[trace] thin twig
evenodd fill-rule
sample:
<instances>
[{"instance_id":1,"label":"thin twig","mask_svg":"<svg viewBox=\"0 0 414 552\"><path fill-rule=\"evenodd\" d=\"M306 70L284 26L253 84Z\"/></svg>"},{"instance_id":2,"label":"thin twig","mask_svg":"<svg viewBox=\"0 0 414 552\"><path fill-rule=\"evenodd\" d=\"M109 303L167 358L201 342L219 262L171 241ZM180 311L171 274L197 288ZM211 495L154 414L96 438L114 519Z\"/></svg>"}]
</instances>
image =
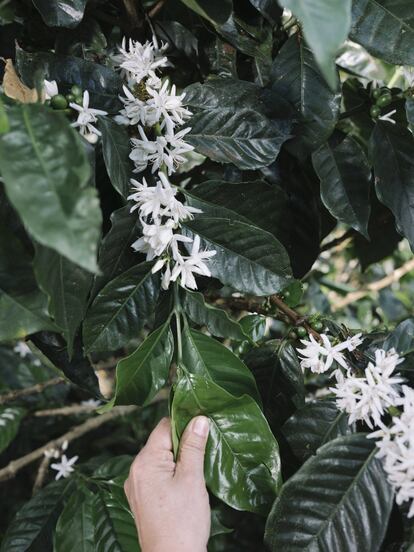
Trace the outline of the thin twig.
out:
<instances>
[{"instance_id":1,"label":"thin twig","mask_svg":"<svg viewBox=\"0 0 414 552\"><path fill-rule=\"evenodd\" d=\"M332 311L334 312L338 311L355 302L365 297L373 292L377 292L387 287L400 280L405 275L414 270L414 259L412 259L394 271L393 273L375 282L368 284L365 289L353 292L350 293L341 300L337 301L332 307Z\"/></svg>"},{"instance_id":2,"label":"thin twig","mask_svg":"<svg viewBox=\"0 0 414 552\"><path fill-rule=\"evenodd\" d=\"M318 340L320 340L320 335L307 323L306 318L301 315L291 308L277 295L270 296L271 303L275 305L279 310L285 314L294 325L299 326L299 325L304 326L311 335Z\"/></svg>"},{"instance_id":3,"label":"thin twig","mask_svg":"<svg viewBox=\"0 0 414 552\"><path fill-rule=\"evenodd\" d=\"M5 403L14 401L14 400L34 394L42 392L49 387L59 385L57 384L66 383L65 379L61 377L57 377L50 380L36 384L30 387L14 390L4 394L0 395L0 405Z\"/></svg>"},{"instance_id":4,"label":"thin twig","mask_svg":"<svg viewBox=\"0 0 414 552\"><path fill-rule=\"evenodd\" d=\"M58 408L39 410L33 413L35 417L60 416L67 416L81 414L90 413L96 410L96 406L79 404L70 405Z\"/></svg>"},{"instance_id":5,"label":"thin twig","mask_svg":"<svg viewBox=\"0 0 414 552\"><path fill-rule=\"evenodd\" d=\"M51 458L44 456L40 463L34 484L33 486L32 495L34 495L41 489L43 485L48 471L49 465L51 461Z\"/></svg>"},{"instance_id":6,"label":"thin twig","mask_svg":"<svg viewBox=\"0 0 414 552\"><path fill-rule=\"evenodd\" d=\"M148 12L148 16L151 18L155 17L163 7L166 2L166 0L159 0L152 9Z\"/></svg>"},{"instance_id":7,"label":"thin twig","mask_svg":"<svg viewBox=\"0 0 414 552\"><path fill-rule=\"evenodd\" d=\"M333 248L339 245L348 239L349 239L355 235L357 233L352 229L348 229L345 233L329 242L321 246L320 251L321 252L332 249Z\"/></svg>"}]
</instances>

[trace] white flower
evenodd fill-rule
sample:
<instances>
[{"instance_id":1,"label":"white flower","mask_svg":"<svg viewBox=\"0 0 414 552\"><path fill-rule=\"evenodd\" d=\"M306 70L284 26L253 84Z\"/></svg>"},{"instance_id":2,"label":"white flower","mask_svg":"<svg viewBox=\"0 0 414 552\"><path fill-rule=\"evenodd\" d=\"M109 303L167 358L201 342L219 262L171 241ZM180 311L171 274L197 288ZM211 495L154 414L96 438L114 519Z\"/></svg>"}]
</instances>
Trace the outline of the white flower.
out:
<instances>
[{"instance_id":1,"label":"white flower","mask_svg":"<svg viewBox=\"0 0 414 552\"><path fill-rule=\"evenodd\" d=\"M130 125L135 125L140 124L144 126L154 126L159 121L160 117L157 111L146 102L138 98L125 86L123 86L125 97L120 96L120 99L124 105L124 108L120 111L120 115L114 118L118 123Z\"/></svg>"},{"instance_id":2,"label":"white flower","mask_svg":"<svg viewBox=\"0 0 414 552\"><path fill-rule=\"evenodd\" d=\"M89 399L87 400L81 401L80 405L89 407L93 408L96 408L100 406L101 405L101 401L99 400L93 399Z\"/></svg>"},{"instance_id":3,"label":"white flower","mask_svg":"<svg viewBox=\"0 0 414 552\"><path fill-rule=\"evenodd\" d=\"M391 373L396 367L396 366L404 361L404 358L400 357L396 352L394 348L393 348L388 351L381 349L377 349L375 352L375 364L380 371L388 372Z\"/></svg>"},{"instance_id":4,"label":"white flower","mask_svg":"<svg viewBox=\"0 0 414 552\"><path fill-rule=\"evenodd\" d=\"M360 333L348 338L347 339L343 344L347 350L351 352L357 348L358 346L362 344L363 340L363 338L361 338L362 334L363 333Z\"/></svg>"},{"instance_id":5,"label":"white flower","mask_svg":"<svg viewBox=\"0 0 414 552\"><path fill-rule=\"evenodd\" d=\"M167 67L169 64L167 57L163 55L169 44L163 44L160 49L154 35L152 43L148 41L143 44L137 41L129 40L128 45L124 36L121 47L118 46L119 54L114 55L112 59L121 69L124 75L131 79L136 83L140 83L143 78L149 77L153 81L157 82L157 76L155 71L162 67Z\"/></svg>"},{"instance_id":6,"label":"white flower","mask_svg":"<svg viewBox=\"0 0 414 552\"><path fill-rule=\"evenodd\" d=\"M321 334L322 344L318 343L312 335L308 336L310 340L301 340L301 342L306 348L297 350L301 359L301 366L303 370L310 368L313 373L324 373L331 367L334 360L346 370L348 367L345 357L341 351L346 350L352 350L354 343L357 343L357 340L351 341L352 338L333 346L330 342L328 336L325 334Z\"/></svg>"},{"instance_id":7,"label":"white flower","mask_svg":"<svg viewBox=\"0 0 414 552\"><path fill-rule=\"evenodd\" d=\"M81 106L75 103L69 103L70 107L78 112L78 117L76 122L72 123L72 127L79 128L80 134L93 143L96 141L96 137L101 136L101 132L91 123L97 123L97 115L107 115L106 111L89 108L89 92L86 90L83 95L83 105Z\"/></svg>"},{"instance_id":8,"label":"white flower","mask_svg":"<svg viewBox=\"0 0 414 552\"><path fill-rule=\"evenodd\" d=\"M379 119L385 121L389 122L393 124L396 124L396 121L392 119L392 116L398 111L395 109L386 114L379 117Z\"/></svg>"},{"instance_id":9,"label":"white flower","mask_svg":"<svg viewBox=\"0 0 414 552\"><path fill-rule=\"evenodd\" d=\"M49 100L53 97L59 93L58 88L57 82L55 80L51 81L49 81L45 79L44 81L44 85L45 99Z\"/></svg>"},{"instance_id":10,"label":"white flower","mask_svg":"<svg viewBox=\"0 0 414 552\"><path fill-rule=\"evenodd\" d=\"M159 256L174 242L176 243L178 240L185 241L188 239L173 232L176 226L173 220L169 219L164 224L158 220L154 220L153 224L148 224L142 221L143 231L143 236L131 245L135 251L140 251L147 254L147 260L152 260L154 257Z\"/></svg>"},{"instance_id":11,"label":"white flower","mask_svg":"<svg viewBox=\"0 0 414 552\"><path fill-rule=\"evenodd\" d=\"M25 342L21 341L20 341L14 346L13 351L16 352L21 358L25 358L29 355L31 355L31 351L29 347Z\"/></svg>"},{"instance_id":12,"label":"white flower","mask_svg":"<svg viewBox=\"0 0 414 552\"><path fill-rule=\"evenodd\" d=\"M58 449L54 448L51 448L44 451L44 456L49 459L54 458L56 459L60 457L60 453Z\"/></svg>"},{"instance_id":13,"label":"white flower","mask_svg":"<svg viewBox=\"0 0 414 552\"><path fill-rule=\"evenodd\" d=\"M65 478L69 477L74 470L73 465L75 464L79 457L75 456L69 459L63 454L61 458L59 463L52 463L51 468L57 471L55 479L58 480L62 477Z\"/></svg>"},{"instance_id":14,"label":"white flower","mask_svg":"<svg viewBox=\"0 0 414 552\"><path fill-rule=\"evenodd\" d=\"M152 89L148 87L148 92L152 97L147 101L148 105L154 112L157 120L164 119L161 126L163 129L166 124L169 133L171 133L176 125L182 125L192 114L189 110L183 107L182 102L185 94L177 96L175 84L172 86L170 91L168 91L169 83L167 80L159 91Z\"/></svg>"},{"instance_id":15,"label":"white flower","mask_svg":"<svg viewBox=\"0 0 414 552\"><path fill-rule=\"evenodd\" d=\"M176 281L179 276L180 278L180 282L182 286L191 289L197 289L196 281L193 274L197 274L210 277L211 273L204 261L216 255L216 250L206 251L199 251L200 243L200 237L196 235L193 242L190 256L186 257L183 257L179 254L175 256L176 263L172 271L170 281Z\"/></svg>"}]
</instances>

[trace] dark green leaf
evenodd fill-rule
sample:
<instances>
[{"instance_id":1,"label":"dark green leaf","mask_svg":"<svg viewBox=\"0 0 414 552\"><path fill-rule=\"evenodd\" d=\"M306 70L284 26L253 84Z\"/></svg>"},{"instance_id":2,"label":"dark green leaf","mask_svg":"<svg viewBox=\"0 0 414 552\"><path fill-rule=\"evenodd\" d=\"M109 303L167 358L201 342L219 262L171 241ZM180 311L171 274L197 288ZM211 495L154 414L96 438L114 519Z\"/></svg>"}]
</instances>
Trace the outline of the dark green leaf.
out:
<instances>
[{"instance_id":1,"label":"dark green leaf","mask_svg":"<svg viewBox=\"0 0 414 552\"><path fill-rule=\"evenodd\" d=\"M6 133L10 130L10 126L6 110L3 103L2 99L0 97L0 135Z\"/></svg>"},{"instance_id":2,"label":"dark green leaf","mask_svg":"<svg viewBox=\"0 0 414 552\"><path fill-rule=\"evenodd\" d=\"M35 264L34 264L36 276L41 289L49 296L49 312L58 326L62 329L68 348L69 357L72 355L74 338L86 311L86 303L92 280L91 274L51 249L38 245L36 249Z\"/></svg>"},{"instance_id":3,"label":"dark green leaf","mask_svg":"<svg viewBox=\"0 0 414 552\"><path fill-rule=\"evenodd\" d=\"M299 123L294 131L295 138L289 142L289 149L300 158L305 157L310 152L315 150L326 141L334 129L338 118L339 110L339 95L332 92L321 75L311 52L297 35L293 35L284 45L273 63L271 79L273 89L280 95L291 102L295 107L299 116Z\"/></svg>"},{"instance_id":4,"label":"dark green leaf","mask_svg":"<svg viewBox=\"0 0 414 552\"><path fill-rule=\"evenodd\" d=\"M354 434L337 438L319 449L317 455L310 458L284 486L272 509L266 525L265 542L271 551L289 550L289 552L310 551L331 552L336 549L345 552L363 551L368 552L378 552L384 536L393 502L393 493L388 483L380 461L375 456L376 450L373 441L366 438L366 434Z\"/></svg>"},{"instance_id":5,"label":"dark green leaf","mask_svg":"<svg viewBox=\"0 0 414 552\"><path fill-rule=\"evenodd\" d=\"M403 321L398 325L392 333L388 336L383 345L384 350L388 350L394 348L400 356L405 355L414 351L414 319L411 318Z\"/></svg>"},{"instance_id":6,"label":"dark green leaf","mask_svg":"<svg viewBox=\"0 0 414 552\"><path fill-rule=\"evenodd\" d=\"M91 552L95 552L94 543L94 526L92 518L92 504L94 499L94 495L86 489L82 489L73 493L64 508L57 522L54 538L54 552Z\"/></svg>"},{"instance_id":7,"label":"dark green leaf","mask_svg":"<svg viewBox=\"0 0 414 552\"><path fill-rule=\"evenodd\" d=\"M282 15L283 10L278 4L275 0L250 0L250 2L265 18L269 20L270 23L275 24L279 21Z\"/></svg>"},{"instance_id":8,"label":"dark green leaf","mask_svg":"<svg viewBox=\"0 0 414 552\"><path fill-rule=\"evenodd\" d=\"M260 341L264 336L266 329L266 317L263 315L253 314L249 314L240 319L239 323L247 337L253 342Z\"/></svg>"},{"instance_id":9,"label":"dark green leaf","mask_svg":"<svg viewBox=\"0 0 414 552\"><path fill-rule=\"evenodd\" d=\"M232 0L182 0L182 2L195 12L213 23L224 23L230 15L232 10Z\"/></svg>"},{"instance_id":10,"label":"dark green leaf","mask_svg":"<svg viewBox=\"0 0 414 552\"><path fill-rule=\"evenodd\" d=\"M320 179L321 185L321 197L324 204L331 214L340 221L353 227L368 239L368 222L370 214L370 208L369 197L371 170L365 155L358 143L350 137L346 137L340 144L334 145L328 142L320 147L312 156L313 165Z\"/></svg>"},{"instance_id":11,"label":"dark green leaf","mask_svg":"<svg viewBox=\"0 0 414 552\"><path fill-rule=\"evenodd\" d=\"M173 336L168 322L149 335L136 351L118 363L116 371L116 389L114 398L109 405L126 405L133 404L144 406L148 404L165 384L167 380L174 350L174 343Z\"/></svg>"},{"instance_id":12,"label":"dark green leaf","mask_svg":"<svg viewBox=\"0 0 414 552\"><path fill-rule=\"evenodd\" d=\"M112 184L117 191L125 198L129 195L130 189L130 180L132 173L132 164L129 158L129 154L131 150L130 143L130 139L127 130L124 126L119 125L109 118L105 117L99 117L99 126L102 133L102 150L106 168Z\"/></svg>"},{"instance_id":13,"label":"dark green leaf","mask_svg":"<svg viewBox=\"0 0 414 552\"><path fill-rule=\"evenodd\" d=\"M16 436L18 432L20 424L22 419L25 414L25 410L21 408L15 407L0 407L0 454L6 449Z\"/></svg>"},{"instance_id":14,"label":"dark green leaf","mask_svg":"<svg viewBox=\"0 0 414 552\"><path fill-rule=\"evenodd\" d=\"M363 46L373 55L394 64L401 65L414 65L414 15L411 0L353 0L351 38Z\"/></svg>"},{"instance_id":15,"label":"dark green leaf","mask_svg":"<svg viewBox=\"0 0 414 552\"><path fill-rule=\"evenodd\" d=\"M335 63L336 55L340 47L346 39L351 25L351 8L352 0L309 0L305 1L299 0L279 0L280 4L291 11L295 17L299 19L302 24L305 38L313 52L316 60L320 68L331 88L334 89L337 84L337 77Z\"/></svg>"},{"instance_id":16,"label":"dark green leaf","mask_svg":"<svg viewBox=\"0 0 414 552\"><path fill-rule=\"evenodd\" d=\"M280 485L280 464L278 446L260 409L254 400L246 395L235 397L208 379L186 373L180 378L175 390L172 405L172 421L177 434L181 435L188 423L195 415L202 414L210 417L210 430L205 459L205 475L207 484L211 492L233 508L266 514Z\"/></svg>"},{"instance_id":17,"label":"dark green leaf","mask_svg":"<svg viewBox=\"0 0 414 552\"><path fill-rule=\"evenodd\" d=\"M205 325L211 334L218 337L222 337L239 341L247 339L239 323L232 319L225 310L213 306L206 303L202 294L197 292L193 292L188 290L183 290L184 295L182 304L185 312L190 317L192 321L201 326Z\"/></svg>"},{"instance_id":18,"label":"dark green leaf","mask_svg":"<svg viewBox=\"0 0 414 552\"><path fill-rule=\"evenodd\" d=\"M83 337L85 346L88 351L111 351L125 345L131 338L136 337L146 321L153 311L159 294L159 275L151 273L152 263L142 263L131 268L108 283L98 294L87 312L83 328Z\"/></svg>"},{"instance_id":19,"label":"dark green leaf","mask_svg":"<svg viewBox=\"0 0 414 552\"><path fill-rule=\"evenodd\" d=\"M398 230L407 238L414 251L414 210L412 206L414 202L414 138L408 129L386 122L379 121L376 126L372 135L371 144L371 149L374 168L376 190L379 200L391 210L395 216Z\"/></svg>"},{"instance_id":20,"label":"dark green leaf","mask_svg":"<svg viewBox=\"0 0 414 552\"><path fill-rule=\"evenodd\" d=\"M34 5L36 6L46 24L51 27L75 27L80 23L83 17L86 4L86 0L33 0Z\"/></svg>"},{"instance_id":21,"label":"dark green leaf","mask_svg":"<svg viewBox=\"0 0 414 552\"><path fill-rule=\"evenodd\" d=\"M10 132L0 137L0 162L7 195L29 231L38 242L53 249L73 262L92 272L97 271L96 256L101 223L101 215L96 190L89 186L90 169L81 140L64 116L38 104L16 106L9 110Z\"/></svg>"},{"instance_id":22,"label":"dark green leaf","mask_svg":"<svg viewBox=\"0 0 414 552\"><path fill-rule=\"evenodd\" d=\"M245 394L250 396L260 403L260 398L253 375L244 363L231 351L218 341L197 331L193 330L186 326L183 333L182 353L183 357L183 362L187 368L191 373L211 380L231 394L237 397L241 396Z\"/></svg>"},{"instance_id":23,"label":"dark green leaf","mask_svg":"<svg viewBox=\"0 0 414 552\"><path fill-rule=\"evenodd\" d=\"M291 270L287 253L278 240L268 233L256 227L242 222L232 221L221 218L198 218L183 225L183 233L191 236L198 233L203 248L216 250L216 254L209 262L209 267L213 276L219 278L223 284L227 284L240 291L260 296L276 293L286 286L291 277Z\"/></svg>"},{"instance_id":24,"label":"dark green leaf","mask_svg":"<svg viewBox=\"0 0 414 552\"><path fill-rule=\"evenodd\" d=\"M320 447L333 439L351 432L351 428L348 424L347 415L343 412L339 411L333 400L324 400L314 401L307 404L288 419L281 429L294 453L299 459L303 461L315 454Z\"/></svg>"}]
</instances>

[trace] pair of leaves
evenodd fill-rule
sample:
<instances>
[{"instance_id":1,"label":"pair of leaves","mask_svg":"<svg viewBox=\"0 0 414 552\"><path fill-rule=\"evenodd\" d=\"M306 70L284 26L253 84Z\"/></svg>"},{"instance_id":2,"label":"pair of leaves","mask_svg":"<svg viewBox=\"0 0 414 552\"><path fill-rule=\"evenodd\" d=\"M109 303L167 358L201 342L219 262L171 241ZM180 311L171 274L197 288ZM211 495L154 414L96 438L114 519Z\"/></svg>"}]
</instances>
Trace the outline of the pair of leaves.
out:
<instances>
[{"instance_id":1,"label":"pair of leaves","mask_svg":"<svg viewBox=\"0 0 414 552\"><path fill-rule=\"evenodd\" d=\"M97 271L96 255L101 223L101 215L96 190L89 185L90 167L81 140L63 115L52 111L45 106L32 104L15 106L8 110L11 131L0 136L0 161L6 192L10 201L17 211L30 234L41 244L51 248L78 265L91 272Z\"/></svg>"},{"instance_id":2,"label":"pair of leaves","mask_svg":"<svg viewBox=\"0 0 414 552\"><path fill-rule=\"evenodd\" d=\"M356 550L375 552L379 549L384 536L393 502L393 493L388 483L380 461L375 456L376 451L374 443L366 438L366 434L355 434L339 437L320 448L315 456L311 457L283 487L280 496L276 499L266 525L265 541L270 550L275 552L285 549L293 552L307 550L352 552Z\"/></svg>"}]
</instances>

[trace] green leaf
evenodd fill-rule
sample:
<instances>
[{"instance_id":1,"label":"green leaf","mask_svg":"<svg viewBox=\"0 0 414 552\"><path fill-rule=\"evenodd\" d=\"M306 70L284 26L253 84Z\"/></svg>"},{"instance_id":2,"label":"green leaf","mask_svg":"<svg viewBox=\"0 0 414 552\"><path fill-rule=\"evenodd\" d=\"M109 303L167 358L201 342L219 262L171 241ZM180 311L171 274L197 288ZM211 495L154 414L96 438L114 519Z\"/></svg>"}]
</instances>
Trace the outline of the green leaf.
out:
<instances>
[{"instance_id":1,"label":"green leaf","mask_svg":"<svg viewBox=\"0 0 414 552\"><path fill-rule=\"evenodd\" d=\"M99 127L102 133L102 149L105 165L112 184L122 197L126 199L130 192L130 179L132 175L132 164L129 158L129 154L131 150L130 143L130 139L126 128L116 123L112 120L106 117L99 117Z\"/></svg>"},{"instance_id":2,"label":"green leaf","mask_svg":"<svg viewBox=\"0 0 414 552\"><path fill-rule=\"evenodd\" d=\"M394 64L401 65L414 65L414 15L411 0L353 0L352 17L352 26L350 34L350 38L361 45L373 55Z\"/></svg>"},{"instance_id":3,"label":"green leaf","mask_svg":"<svg viewBox=\"0 0 414 552\"><path fill-rule=\"evenodd\" d=\"M25 414L25 410L21 408L15 407L0 407L0 454L6 449L16 436L18 432L21 421Z\"/></svg>"},{"instance_id":4,"label":"green leaf","mask_svg":"<svg viewBox=\"0 0 414 552\"><path fill-rule=\"evenodd\" d=\"M250 0L250 2L265 18L269 20L270 23L275 24L279 21L283 13L283 9L279 6L275 0Z\"/></svg>"},{"instance_id":5,"label":"green leaf","mask_svg":"<svg viewBox=\"0 0 414 552\"><path fill-rule=\"evenodd\" d=\"M379 121L376 125L371 138L371 154L373 161L376 191L379 200L391 210L396 218L397 228L408 240L412 249L414 250L414 210L412 206L414 202L414 138L408 129L386 122Z\"/></svg>"},{"instance_id":6,"label":"green leaf","mask_svg":"<svg viewBox=\"0 0 414 552\"><path fill-rule=\"evenodd\" d=\"M92 275L53 250L43 246L37 246L34 266L37 279L41 289L49 296L49 312L57 324L62 330L67 343L69 356L73 353L73 342L86 310L87 299L92 281Z\"/></svg>"},{"instance_id":7,"label":"green leaf","mask_svg":"<svg viewBox=\"0 0 414 552\"><path fill-rule=\"evenodd\" d=\"M203 294L182 289L182 292L184 296L182 302L183 309L193 322L201 326L205 325L211 334L217 337L222 337L239 341L247 339L240 324L231 318L225 310L213 306L206 303Z\"/></svg>"},{"instance_id":8,"label":"green leaf","mask_svg":"<svg viewBox=\"0 0 414 552\"><path fill-rule=\"evenodd\" d=\"M307 42L312 50L316 60L329 85L332 89L336 88L337 82L337 77L335 63L336 55L340 47L347 38L351 24L351 10L352 0L279 0L280 4L291 11L295 17L299 19L302 24L305 38Z\"/></svg>"},{"instance_id":9,"label":"green leaf","mask_svg":"<svg viewBox=\"0 0 414 552\"><path fill-rule=\"evenodd\" d=\"M182 353L183 363L191 373L213 381L228 392L237 397L244 395L249 395L259 403L261 402L259 393L253 375L244 363L230 350L223 345L218 341L197 331L190 329L187 324L183 332Z\"/></svg>"},{"instance_id":10,"label":"green leaf","mask_svg":"<svg viewBox=\"0 0 414 552\"><path fill-rule=\"evenodd\" d=\"M80 138L63 115L38 104L27 104L13 107L9 110L10 132L0 137L0 162L7 196L19 214L27 229L38 242L53 249L76 264L92 272L97 270L96 255L101 223L101 214L96 190L88 185L90 174L90 167Z\"/></svg>"},{"instance_id":11,"label":"green leaf","mask_svg":"<svg viewBox=\"0 0 414 552\"><path fill-rule=\"evenodd\" d=\"M326 400L313 401L307 404L302 408L296 411L294 415L290 417L282 427L282 431L294 453L299 459L303 461L315 454L320 447L328 442L342 435L346 435L352 431L348 424L347 415L343 412L339 411L333 400L328 399Z\"/></svg>"},{"instance_id":12,"label":"green leaf","mask_svg":"<svg viewBox=\"0 0 414 552\"><path fill-rule=\"evenodd\" d=\"M40 13L45 23L51 27L66 27L71 28L77 26L82 21L84 14L86 4L86 0L33 0L33 3Z\"/></svg>"},{"instance_id":13,"label":"green leaf","mask_svg":"<svg viewBox=\"0 0 414 552\"><path fill-rule=\"evenodd\" d=\"M168 320L165 324L150 334L140 346L130 355L119 362L116 369L116 387L115 396L109 405L126 405L133 404L144 406L148 404L165 384L167 380L174 350L174 341Z\"/></svg>"},{"instance_id":14,"label":"green leaf","mask_svg":"<svg viewBox=\"0 0 414 552\"><path fill-rule=\"evenodd\" d=\"M108 492L99 490L93 502L93 521L95 529L95 552L139 552L140 550L135 522L129 510L127 509L126 500L122 503Z\"/></svg>"},{"instance_id":15,"label":"green leaf","mask_svg":"<svg viewBox=\"0 0 414 552\"><path fill-rule=\"evenodd\" d=\"M224 23L230 15L232 11L232 0L182 0L183 3L195 12L208 20L212 23Z\"/></svg>"},{"instance_id":16,"label":"green leaf","mask_svg":"<svg viewBox=\"0 0 414 552\"><path fill-rule=\"evenodd\" d=\"M249 339L254 343L260 341L264 337L266 329L266 317L263 315L253 314L249 314L240 319L239 323L247 337Z\"/></svg>"},{"instance_id":17,"label":"green leaf","mask_svg":"<svg viewBox=\"0 0 414 552\"><path fill-rule=\"evenodd\" d=\"M299 121L294 130L294 139L288 143L289 150L300 158L306 157L308 153L315 150L326 141L334 129L339 115L339 95L332 92L320 73L312 54L297 34L288 39L276 57L272 67L271 79L272 87L276 92L294 105L299 116Z\"/></svg>"},{"instance_id":18,"label":"green leaf","mask_svg":"<svg viewBox=\"0 0 414 552\"><path fill-rule=\"evenodd\" d=\"M131 268L108 283L98 294L87 312L83 328L83 337L85 346L88 352L95 351L110 351L115 350L128 343L131 338L136 337L146 321L153 311L156 304L159 292L159 275L151 273L152 263L142 263Z\"/></svg>"},{"instance_id":19,"label":"green leaf","mask_svg":"<svg viewBox=\"0 0 414 552\"><path fill-rule=\"evenodd\" d=\"M0 135L9 132L10 128L10 126L6 110L3 102L0 96Z\"/></svg>"},{"instance_id":20,"label":"green leaf","mask_svg":"<svg viewBox=\"0 0 414 552\"><path fill-rule=\"evenodd\" d=\"M179 379L175 389L172 404L172 423L179 437L189 422L195 415L201 414L210 417L210 429L205 458L205 474L207 485L211 492L233 508L264 514L268 512L280 484L280 461L277 443L260 409L254 400L246 395L235 397L208 379L186 373Z\"/></svg>"},{"instance_id":21,"label":"green leaf","mask_svg":"<svg viewBox=\"0 0 414 552\"><path fill-rule=\"evenodd\" d=\"M57 522L54 538L54 552L72 552L75 550L78 552L95 552L94 543L94 526L92 516L92 506L94 498L93 493L84 488L73 493L64 508Z\"/></svg>"},{"instance_id":22,"label":"green leaf","mask_svg":"<svg viewBox=\"0 0 414 552\"><path fill-rule=\"evenodd\" d=\"M53 531L64 501L72 488L71 480L61 480L50 484L39 492L31 499L25 503L9 526L1 544L0 552L44 552L47 550L52 550L52 543Z\"/></svg>"},{"instance_id":23,"label":"green leaf","mask_svg":"<svg viewBox=\"0 0 414 552\"><path fill-rule=\"evenodd\" d=\"M414 351L414 319L410 318L400 323L389 335L384 342L383 347L387 351L393 348L395 349L397 353L401 356L405 355Z\"/></svg>"},{"instance_id":24,"label":"green leaf","mask_svg":"<svg viewBox=\"0 0 414 552\"><path fill-rule=\"evenodd\" d=\"M311 457L282 488L280 495L275 502L267 521L265 536L265 542L271 551L289 550L289 552L317 551L330 552L335 549L344 552L353 552L359 550L366 552L378 552L383 539L393 502L393 493L388 483L380 461L375 456L376 450L373 441L366 438L366 434L354 434L340 437L320 448L316 456Z\"/></svg>"},{"instance_id":25,"label":"green leaf","mask_svg":"<svg viewBox=\"0 0 414 552\"><path fill-rule=\"evenodd\" d=\"M351 226L368 239L368 222L370 214L370 204L369 200L371 171L370 166L363 151L356 141L348 136L337 146L329 142L321 146L312 156L313 164L321 183L321 197L324 204L331 214L340 221Z\"/></svg>"},{"instance_id":26,"label":"green leaf","mask_svg":"<svg viewBox=\"0 0 414 552\"><path fill-rule=\"evenodd\" d=\"M183 224L183 234L193 236L197 234L201 237L201 247L205 249L216 250L216 254L209 262L209 268L213 276L221 280L222 284L227 284L240 291L258 296L269 295L282 290L291 278L291 270L288 256L284 248L277 239L267 232L245 223L221 218L199 218Z\"/></svg>"}]
</instances>

